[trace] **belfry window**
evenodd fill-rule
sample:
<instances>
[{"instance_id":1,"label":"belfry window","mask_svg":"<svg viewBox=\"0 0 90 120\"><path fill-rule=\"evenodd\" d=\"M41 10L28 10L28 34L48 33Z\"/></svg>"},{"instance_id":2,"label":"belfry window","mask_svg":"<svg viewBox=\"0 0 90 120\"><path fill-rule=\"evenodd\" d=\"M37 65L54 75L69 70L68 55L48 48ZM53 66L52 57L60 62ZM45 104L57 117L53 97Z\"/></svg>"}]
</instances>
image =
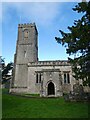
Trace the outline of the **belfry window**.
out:
<instances>
[{"instance_id":1,"label":"belfry window","mask_svg":"<svg viewBox=\"0 0 90 120\"><path fill-rule=\"evenodd\" d=\"M70 82L70 77L69 73L64 73L64 83L67 84L65 83L69 84Z\"/></svg>"},{"instance_id":2,"label":"belfry window","mask_svg":"<svg viewBox=\"0 0 90 120\"><path fill-rule=\"evenodd\" d=\"M26 28L24 31L24 38L28 38L29 34L28 30Z\"/></svg>"}]
</instances>

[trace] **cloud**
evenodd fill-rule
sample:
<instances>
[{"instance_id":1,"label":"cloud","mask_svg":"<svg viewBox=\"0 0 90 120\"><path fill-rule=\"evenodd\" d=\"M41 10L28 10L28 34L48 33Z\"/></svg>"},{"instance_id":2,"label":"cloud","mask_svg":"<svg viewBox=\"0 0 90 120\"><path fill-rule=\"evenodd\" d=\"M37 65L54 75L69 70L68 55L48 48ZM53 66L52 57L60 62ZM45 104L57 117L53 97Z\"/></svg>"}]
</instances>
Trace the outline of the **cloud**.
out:
<instances>
[{"instance_id":1,"label":"cloud","mask_svg":"<svg viewBox=\"0 0 90 120\"><path fill-rule=\"evenodd\" d=\"M7 15L7 13L8 9L14 8L16 10L19 17L19 20L20 18L22 23L23 19L27 19L27 21L31 22L35 22L40 25L43 25L48 24L48 25L53 23L53 21L60 12L58 9L59 9L61 3L51 3L47 2L49 3L44 2L46 3L38 2L33 3L35 2L24 2L26 3L22 2L15 2L11 3L5 3L4 7L3 8L3 13L4 15L2 16L6 17L8 15L7 19L8 18L9 19L11 17L9 11ZM5 17L4 19L6 19ZM11 8L10 7L11 5Z\"/></svg>"},{"instance_id":2,"label":"cloud","mask_svg":"<svg viewBox=\"0 0 90 120\"><path fill-rule=\"evenodd\" d=\"M62 3L63 2L79 2L83 0L44 0L42 1L44 2L39 2L43 0L23 0L24 1L20 0L13 0L13 2L9 2L12 0L2 0L3 5L5 1L5 5L6 3L7 5L3 7L4 11L3 19L6 20L8 18L12 19L10 18L12 17L9 13L7 14L8 7L9 6L11 6L16 9L19 17L19 20L20 18L22 23L23 19L27 19L30 23L31 20L31 22L35 22L42 25L52 24L53 20L55 19L58 14L60 14L60 10L58 10L60 6ZM0 5L0 22L2 19L2 11L1 2ZM8 14L8 16L6 19L6 17Z\"/></svg>"},{"instance_id":3,"label":"cloud","mask_svg":"<svg viewBox=\"0 0 90 120\"><path fill-rule=\"evenodd\" d=\"M43 25L52 24L53 20L55 19L59 12L58 9L59 5L56 3L31 3L31 5L27 7L27 5L25 9L27 10L23 11L24 16L27 18L28 15L28 19L31 19L31 21L36 21L38 24Z\"/></svg>"}]
</instances>

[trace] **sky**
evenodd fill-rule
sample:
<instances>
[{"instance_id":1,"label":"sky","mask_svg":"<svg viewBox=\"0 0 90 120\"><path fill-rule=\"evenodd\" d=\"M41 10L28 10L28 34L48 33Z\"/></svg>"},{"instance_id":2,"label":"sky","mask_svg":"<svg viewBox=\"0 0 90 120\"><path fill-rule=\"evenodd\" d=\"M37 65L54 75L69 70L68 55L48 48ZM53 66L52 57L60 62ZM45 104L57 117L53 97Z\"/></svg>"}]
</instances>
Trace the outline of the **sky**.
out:
<instances>
[{"instance_id":1,"label":"sky","mask_svg":"<svg viewBox=\"0 0 90 120\"><path fill-rule=\"evenodd\" d=\"M56 42L55 37L61 37L59 30L63 30L65 32L69 32L67 28L68 26L72 26L74 21L75 20L79 19L81 16L81 14L79 14L72 10L73 6L74 8L76 4L77 6L77 1L73 2L68 1L60 2L58 0L53 2L52 1L48 2L47 1L42 2L38 1L37 0L32 2L27 0L23 2L19 1L21 2L14 1L12 2L9 0L3 0L0 4L0 25L2 29L0 29L0 38L1 42L0 47L0 56L1 56L6 59L5 60L6 63L11 62L13 62L16 49L16 45L18 28L18 24L29 23L35 23L37 27L38 33L38 57L40 61L45 60L67 60L68 58L68 56L64 47Z\"/></svg>"}]
</instances>

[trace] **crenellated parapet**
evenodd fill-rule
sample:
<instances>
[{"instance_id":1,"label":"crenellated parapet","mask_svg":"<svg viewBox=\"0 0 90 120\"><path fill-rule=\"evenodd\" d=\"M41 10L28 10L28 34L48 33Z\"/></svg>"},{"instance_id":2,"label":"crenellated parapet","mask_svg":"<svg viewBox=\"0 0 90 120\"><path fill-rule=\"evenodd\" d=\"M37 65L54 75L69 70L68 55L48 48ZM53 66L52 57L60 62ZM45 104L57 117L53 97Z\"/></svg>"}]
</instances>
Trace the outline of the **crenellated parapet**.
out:
<instances>
[{"instance_id":1,"label":"crenellated parapet","mask_svg":"<svg viewBox=\"0 0 90 120\"><path fill-rule=\"evenodd\" d=\"M37 27L36 29L36 24L34 23L26 23L22 24L18 24L18 29L21 28L19 29L24 28L28 28L26 29L31 28L35 28L37 34L38 34Z\"/></svg>"},{"instance_id":2,"label":"crenellated parapet","mask_svg":"<svg viewBox=\"0 0 90 120\"><path fill-rule=\"evenodd\" d=\"M22 24L18 24L18 27L35 27L36 26L35 23L26 23Z\"/></svg>"},{"instance_id":3,"label":"crenellated parapet","mask_svg":"<svg viewBox=\"0 0 90 120\"><path fill-rule=\"evenodd\" d=\"M55 61L44 61L32 62L28 63L28 66L70 66L70 62L69 64L68 60L57 60Z\"/></svg>"}]
</instances>

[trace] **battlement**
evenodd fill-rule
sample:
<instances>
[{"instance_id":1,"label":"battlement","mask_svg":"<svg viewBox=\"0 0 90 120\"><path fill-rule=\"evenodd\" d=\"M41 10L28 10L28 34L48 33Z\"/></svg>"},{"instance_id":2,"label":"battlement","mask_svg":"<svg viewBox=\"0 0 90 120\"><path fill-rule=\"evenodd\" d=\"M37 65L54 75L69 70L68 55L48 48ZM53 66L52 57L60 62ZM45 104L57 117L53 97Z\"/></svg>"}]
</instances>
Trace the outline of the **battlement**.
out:
<instances>
[{"instance_id":1,"label":"battlement","mask_svg":"<svg viewBox=\"0 0 90 120\"><path fill-rule=\"evenodd\" d=\"M36 24L34 23L26 23L22 24L18 24L18 28L30 28L34 27L36 31L37 35L38 34L37 27L36 29Z\"/></svg>"},{"instance_id":2,"label":"battlement","mask_svg":"<svg viewBox=\"0 0 90 120\"><path fill-rule=\"evenodd\" d=\"M36 27L35 23L25 23L23 24L18 24L18 27Z\"/></svg>"},{"instance_id":3,"label":"battlement","mask_svg":"<svg viewBox=\"0 0 90 120\"><path fill-rule=\"evenodd\" d=\"M54 66L70 66L70 62L69 64L68 60L57 60L55 61L44 61L32 62L28 63L28 66L41 66L45 65L46 66L51 66L49 65Z\"/></svg>"}]
</instances>

